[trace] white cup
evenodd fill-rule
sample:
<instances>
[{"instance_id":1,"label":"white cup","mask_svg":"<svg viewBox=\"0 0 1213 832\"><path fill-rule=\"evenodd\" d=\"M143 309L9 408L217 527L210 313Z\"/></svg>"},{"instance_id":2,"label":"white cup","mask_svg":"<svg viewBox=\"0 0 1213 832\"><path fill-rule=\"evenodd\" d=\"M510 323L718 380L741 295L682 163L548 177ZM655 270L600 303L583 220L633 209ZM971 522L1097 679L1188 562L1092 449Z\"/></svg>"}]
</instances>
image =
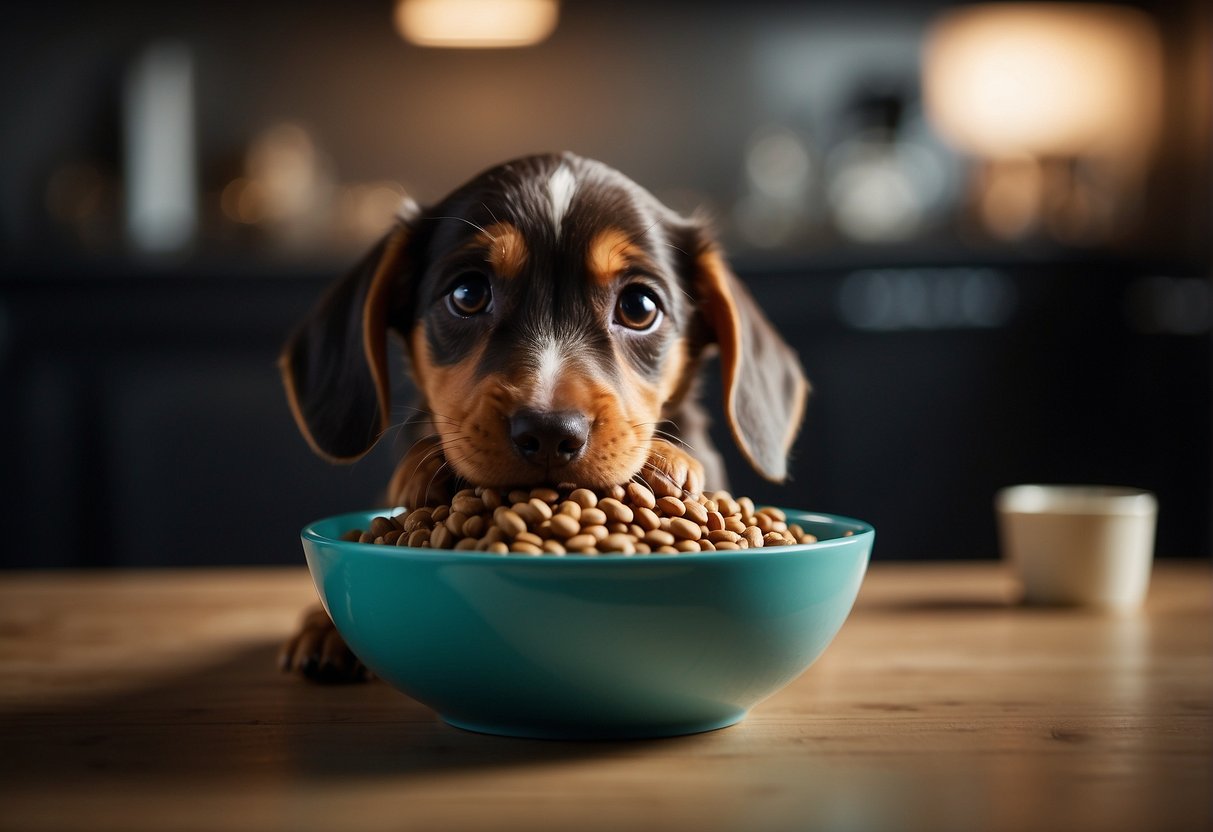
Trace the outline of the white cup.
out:
<instances>
[{"instance_id":1,"label":"white cup","mask_svg":"<svg viewBox=\"0 0 1213 832\"><path fill-rule=\"evenodd\" d=\"M1077 605L1116 609L1133 609L1141 604L1146 594L1152 564L1158 502L1152 493L1135 488L1074 485L1017 485L998 491L995 501L1003 557L1011 563L1022 581L1025 601L1032 604Z\"/></svg>"}]
</instances>

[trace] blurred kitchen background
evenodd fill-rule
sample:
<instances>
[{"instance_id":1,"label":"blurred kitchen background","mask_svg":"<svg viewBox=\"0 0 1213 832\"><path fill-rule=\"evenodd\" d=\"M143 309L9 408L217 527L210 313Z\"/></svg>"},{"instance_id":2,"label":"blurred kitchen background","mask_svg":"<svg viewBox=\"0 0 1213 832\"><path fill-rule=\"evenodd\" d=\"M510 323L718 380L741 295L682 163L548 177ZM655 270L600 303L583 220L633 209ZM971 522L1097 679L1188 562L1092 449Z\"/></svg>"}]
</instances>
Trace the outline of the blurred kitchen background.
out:
<instances>
[{"instance_id":1,"label":"blurred kitchen background","mask_svg":"<svg viewBox=\"0 0 1213 832\"><path fill-rule=\"evenodd\" d=\"M815 387L787 486L771 486L745 470L722 429L736 491L770 502L864 517L879 529L875 558L989 558L998 554L991 500L997 487L1020 482L1117 483L1153 489L1160 496L1159 556L1209 557L1213 527L1213 294L1211 290L1213 29L1206 0L1164 0L1123 5L907 2L589 2L585 0L392 0L133 3L58 1L7 5L0 35L0 242L0 436L4 436L1 564L17 566L302 563L296 530L312 518L373 505L394 464L390 439L352 467L333 467L313 457L292 423L274 366L288 329L383 230L403 194L431 202L485 167L526 152L567 149L614 165L678 209L711 214L739 272L801 355Z\"/></svg>"}]
</instances>

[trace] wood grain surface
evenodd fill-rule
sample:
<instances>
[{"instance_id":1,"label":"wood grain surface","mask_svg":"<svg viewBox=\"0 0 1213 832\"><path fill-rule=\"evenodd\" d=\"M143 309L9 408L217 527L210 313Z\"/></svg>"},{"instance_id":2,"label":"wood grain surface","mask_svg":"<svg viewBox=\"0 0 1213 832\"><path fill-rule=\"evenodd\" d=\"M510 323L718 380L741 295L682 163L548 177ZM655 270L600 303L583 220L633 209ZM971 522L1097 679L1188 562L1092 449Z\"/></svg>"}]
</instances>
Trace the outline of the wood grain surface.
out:
<instances>
[{"instance_id":1,"label":"wood grain surface","mask_svg":"<svg viewBox=\"0 0 1213 832\"><path fill-rule=\"evenodd\" d=\"M2 574L0 588L0 830L324 829L468 830L607 829L770 830L1208 830L1213 820L1213 575L1206 562L1156 565L1148 606L1133 615L1019 607L1014 580L997 564L874 565L851 617L821 660L736 727L688 737L632 742L558 742L503 739L464 732L444 725L429 710L380 683L322 688L276 672L274 651L315 595L303 569Z\"/></svg>"}]
</instances>

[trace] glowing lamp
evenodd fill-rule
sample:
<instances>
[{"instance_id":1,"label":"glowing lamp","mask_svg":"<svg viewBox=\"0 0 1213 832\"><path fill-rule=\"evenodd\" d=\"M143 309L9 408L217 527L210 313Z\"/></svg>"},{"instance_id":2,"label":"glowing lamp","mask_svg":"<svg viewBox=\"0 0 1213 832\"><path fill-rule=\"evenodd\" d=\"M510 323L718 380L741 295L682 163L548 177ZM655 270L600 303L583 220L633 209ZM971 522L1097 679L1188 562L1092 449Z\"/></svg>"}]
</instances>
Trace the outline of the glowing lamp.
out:
<instances>
[{"instance_id":1,"label":"glowing lamp","mask_svg":"<svg viewBox=\"0 0 1213 832\"><path fill-rule=\"evenodd\" d=\"M980 5L960 8L942 15L933 26L926 41L923 64L924 94L929 117L942 136L959 149L983 157L1071 157L1141 153L1151 146L1157 129L1161 92L1161 60L1157 34L1150 18L1137 10L1118 6L1029 3Z\"/></svg>"},{"instance_id":2,"label":"glowing lamp","mask_svg":"<svg viewBox=\"0 0 1213 832\"><path fill-rule=\"evenodd\" d=\"M554 31L558 18L559 7L558 0L399 0L396 7L395 22L402 36L414 44L433 47L468 48L520 47L540 43Z\"/></svg>"}]
</instances>

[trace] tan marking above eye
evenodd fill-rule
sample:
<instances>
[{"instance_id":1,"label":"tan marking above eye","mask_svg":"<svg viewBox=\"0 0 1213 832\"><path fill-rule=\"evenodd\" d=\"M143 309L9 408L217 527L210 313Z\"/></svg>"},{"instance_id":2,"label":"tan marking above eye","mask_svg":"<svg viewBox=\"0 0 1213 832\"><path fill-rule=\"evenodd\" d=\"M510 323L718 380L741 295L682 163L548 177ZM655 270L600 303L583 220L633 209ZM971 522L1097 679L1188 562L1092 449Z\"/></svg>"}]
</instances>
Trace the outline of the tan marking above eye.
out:
<instances>
[{"instance_id":1,"label":"tan marking above eye","mask_svg":"<svg viewBox=\"0 0 1213 832\"><path fill-rule=\"evenodd\" d=\"M644 251L634 241L634 237L617 228L608 228L595 235L587 250L586 265L591 279L603 286L609 285L627 268L647 263L648 259Z\"/></svg>"},{"instance_id":2,"label":"tan marking above eye","mask_svg":"<svg viewBox=\"0 0 1213 832\"><path fill-rule=\"evenodd\" d=\"M529 255L529 251L522 234L516 226L506 222L500 222L488 226L478 233L474 239L474 245L485 250L487 261L497 275L506 278L513 278L519 275L526 264Z\"/></svg>"}]
</instances>

